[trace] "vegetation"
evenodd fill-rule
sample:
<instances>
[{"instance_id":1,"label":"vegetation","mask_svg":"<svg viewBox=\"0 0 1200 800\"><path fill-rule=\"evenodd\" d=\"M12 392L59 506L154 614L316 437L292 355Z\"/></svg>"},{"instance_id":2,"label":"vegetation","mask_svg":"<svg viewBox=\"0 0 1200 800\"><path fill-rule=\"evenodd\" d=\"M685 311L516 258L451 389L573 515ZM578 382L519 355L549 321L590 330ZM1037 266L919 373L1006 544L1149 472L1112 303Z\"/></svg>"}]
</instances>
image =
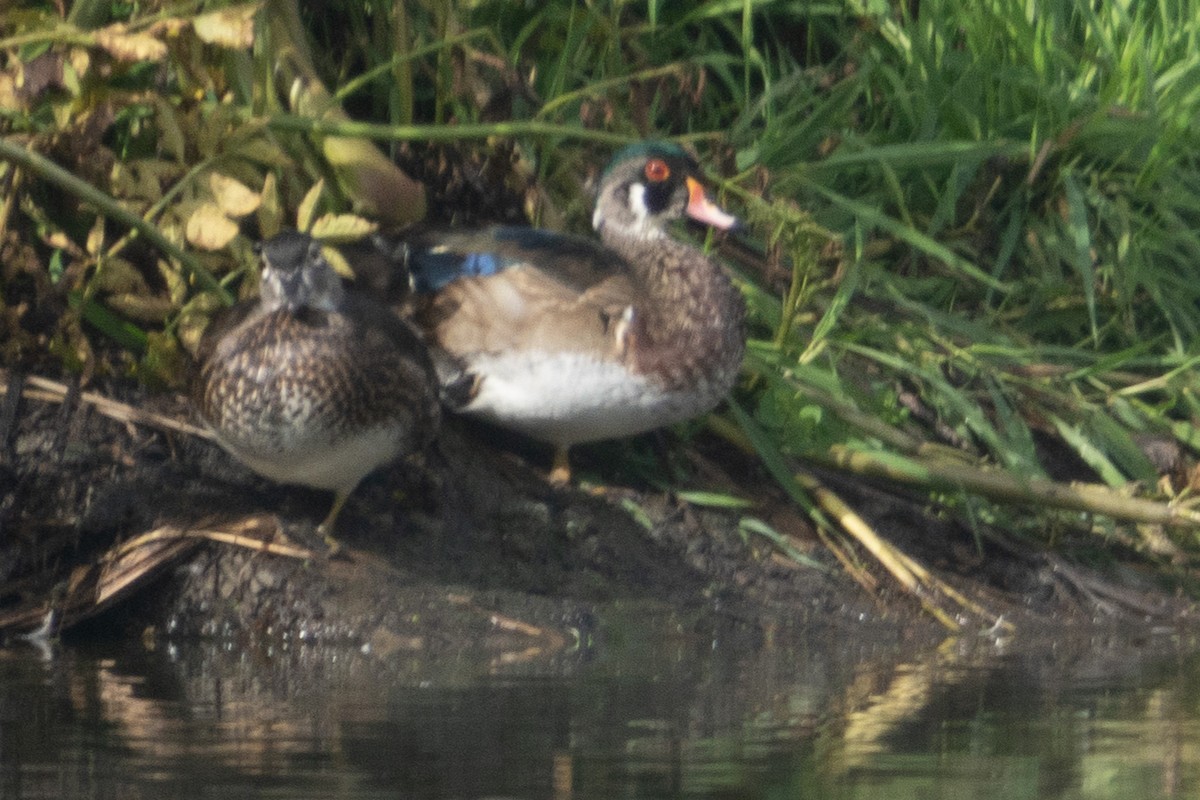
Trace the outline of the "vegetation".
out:
<instances>
[{"instance_id":1,"label":"vegetation","mask_svg":"<svg viewBox=\"0 0 1200 800\"><path fill-rule=\"evenodd\" d=\"M661 3L486 0L456 4L363 0L301 19L287 0L242 4L80 2L64 10L49 2L0 13L0 249L1 364L35 370L52 357L73 370L130 372L153 384L179 382L187 350L214 308L253 286L250 242L295 218L322 220L330 237L360 235L366 219L403 224L428 213L461 222L511 218L522 207L535 224L586 229L587 183L615 144L644 136L670 136L694 145L718 181L728 205L746 217L756 255L727 251L753 309L744 385L710 426L755 450L786 492L805 507L848 566L860 569L842 534L848 530L940 614L962 602L871 531L799 465L820 464L922 487L935 507L1044 542L1119 543L1163 564L1187 564L1198 550L1190 455L1200 448L1195 372L1200 315L1200 141L1200 4L1181 0L1101 4L988 0L965 7L942 0L892 5L875 0ZM790 547L786 539L750 517L745 529ZM428 201L392 166L393 160L431 188ZM732 503L732 498L696 493L696 502Z\"/></svg>"}]
</instances>

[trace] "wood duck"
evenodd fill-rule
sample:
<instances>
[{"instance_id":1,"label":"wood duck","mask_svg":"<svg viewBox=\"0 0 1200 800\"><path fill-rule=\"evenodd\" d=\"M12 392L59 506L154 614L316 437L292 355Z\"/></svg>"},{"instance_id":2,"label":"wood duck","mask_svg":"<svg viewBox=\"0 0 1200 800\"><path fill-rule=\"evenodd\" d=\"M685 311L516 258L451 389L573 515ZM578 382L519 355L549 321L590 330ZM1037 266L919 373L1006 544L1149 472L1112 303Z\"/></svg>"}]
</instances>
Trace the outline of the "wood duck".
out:
<instances>
[{"instance_id":1,"label":"wood duck","mask_svg":"<svg viewBox=\"0 0 1200 800\"><path fill-rule=\"evenodd\" d=\"M672 239L665 226L685 216L727 231L737 223L708 197L696 163L679 146L656 142L632 145L619 152L602 175L592 221L601 241L519 227L496 227L474 232L450 231L418 233L406 241L399 255L407 262L415 298L415 319L429 341L447 396L461 394L456 409L556 446L552 481L569 480L569 445L639 433L708 411L726 395L737 377L744 352L744 300L720 267L695 246Z\"/></svg>"},{"instance_id":2,"label":"wood duck","mask_svg":"<svg viewBox=\"0 0 1200 800\"><path fill-rule=\"evenodd\" d=\"M238 304L215 318L201 339L192 395L200 414L225 449L256 472L275 481L336 492L330 512L318 529L335 549L334 523L349 494L368 473L400 456L421 451L433 438L441 419L436 376L421 338L382 304L347 289L322 254L320 242L295 231L279 234L258 247L263 266L259 298Z\"/></svg>"}]
</instances>

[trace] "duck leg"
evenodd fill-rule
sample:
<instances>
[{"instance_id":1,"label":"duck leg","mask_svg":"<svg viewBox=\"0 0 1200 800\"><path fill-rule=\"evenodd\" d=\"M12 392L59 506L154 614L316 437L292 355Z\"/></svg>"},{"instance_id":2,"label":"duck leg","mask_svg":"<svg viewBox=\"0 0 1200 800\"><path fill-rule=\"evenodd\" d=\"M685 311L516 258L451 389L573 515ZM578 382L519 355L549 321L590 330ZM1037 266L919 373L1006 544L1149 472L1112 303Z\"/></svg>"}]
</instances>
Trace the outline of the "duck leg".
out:
<instances>
[{"instance_id":1,"label":"duck leg","mask_svg":"<svg viewBox=\"0 0 1200 800\"><path fill-rule=\"evenodd\" d=\"M321 534L329 548L330 556L338 551L341 545L334 535L336 521L349 496L350 492L345 490L337 490L334 500L330 510L326 517L317 527L317 532Z\"/></svg>"}]
</instances>

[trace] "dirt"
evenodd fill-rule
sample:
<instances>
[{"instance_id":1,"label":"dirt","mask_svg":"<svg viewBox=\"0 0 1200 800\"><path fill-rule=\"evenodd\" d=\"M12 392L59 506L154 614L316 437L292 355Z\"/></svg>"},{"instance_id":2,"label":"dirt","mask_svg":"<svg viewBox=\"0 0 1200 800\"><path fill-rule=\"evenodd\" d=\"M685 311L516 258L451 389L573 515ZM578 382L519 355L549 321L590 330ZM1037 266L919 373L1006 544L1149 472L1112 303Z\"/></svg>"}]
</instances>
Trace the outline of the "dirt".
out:
<instances>
[{"instance_id":1,"label":"dirt","mask_svg":"<svg viewBox=\"0 0 1200 800\"><path fill-rule=\"evenodd\" d=\"M107 637L206 638L234 642L311 641L344 645L371 653L476 654L499 659L577 658L622 636L629 626L656 624L661 630L708 635L731 626L750 641L763 641L795 631L894 640L938 640L946 630L878 568L867 568L878 587L870 593L831 556L800 511L784 499L755 462L716 439L650 439L638 444L580 448L576 471L598 482L559 488L546 482L541 451L489 429L449 420L434 452L370 476L352 497L337 525L342 548L331 556L314 529L331 502L327 493L274 485L244 469L208 440L149 421L115 421L75 390L62 403L42 399L29 383L8 376L0 410L0 632L8 637L84 628ZM1051 631L1067 627L1189 625L1193 605L1113 559L1102 574L992 531L984 536L931 514L922 499L832 474L821 478L884 534L985 610L953 614L968 632ZM655 471L683 475L685 485L749 498L749 510L699 508L645 482ZM152 396L126 382L89 386L96 394L173 419L188 420L190 411L176 395ZM749 516L766 522L812 565L798 562L741 523ZM636 479L627 470L629 454L651 462Z\"/></svg>"}]
</instances>

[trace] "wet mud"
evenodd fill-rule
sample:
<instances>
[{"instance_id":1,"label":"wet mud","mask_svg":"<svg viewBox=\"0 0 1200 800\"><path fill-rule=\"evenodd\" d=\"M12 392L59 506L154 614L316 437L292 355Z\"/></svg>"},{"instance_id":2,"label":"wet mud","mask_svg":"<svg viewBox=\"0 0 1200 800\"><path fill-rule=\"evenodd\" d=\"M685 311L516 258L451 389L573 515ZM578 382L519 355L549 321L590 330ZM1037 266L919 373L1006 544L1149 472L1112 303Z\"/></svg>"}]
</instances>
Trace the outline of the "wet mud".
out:
<instances>
[{"instance_id":1,"label":"wet mud","mask_svg":"<svg viewBox=\"0 0 1200 800\"><path fill-rule=\"evenodd\" d=\"M371 475L351 498L337 526L342 549L331 555L314 529L329 507L329 494L273 484L243 468L205 437L163 427L157 420L189 420L189 408L177 395L152 395L120 381L90 388L98 395L157 417L116 420L75 388L54 399L19 378L7 379L0 468L0 629L8 639L78 630L103 637L200 638L245 643L309 642L345 646L365 654L473 655L503 661L584 658L641 626L663 637L737 635L750 646L800 633L834 642L851 634L857 642L939 641L947 631L876 567L866 570L877 582L873 592L852 579L822 544L802 513L776 492L758 464L722 442L704 436L643 449L691 486L747 498L749 509L702 508L625 475L622 447L581 448L576 457L585 485L549 485L537 451L490 429L451 419L432 452ZM988 612L985 616L959 615L962 630L987 635L1054 635L1054 631L1191 625L1192 603L1116 558L1103 573L1007 538L934 517L919 498L841 476L821 477L882 533ZM742 523L749 516L766 523L809 563L799 563Z\"/></svg>"}]
</instances>

